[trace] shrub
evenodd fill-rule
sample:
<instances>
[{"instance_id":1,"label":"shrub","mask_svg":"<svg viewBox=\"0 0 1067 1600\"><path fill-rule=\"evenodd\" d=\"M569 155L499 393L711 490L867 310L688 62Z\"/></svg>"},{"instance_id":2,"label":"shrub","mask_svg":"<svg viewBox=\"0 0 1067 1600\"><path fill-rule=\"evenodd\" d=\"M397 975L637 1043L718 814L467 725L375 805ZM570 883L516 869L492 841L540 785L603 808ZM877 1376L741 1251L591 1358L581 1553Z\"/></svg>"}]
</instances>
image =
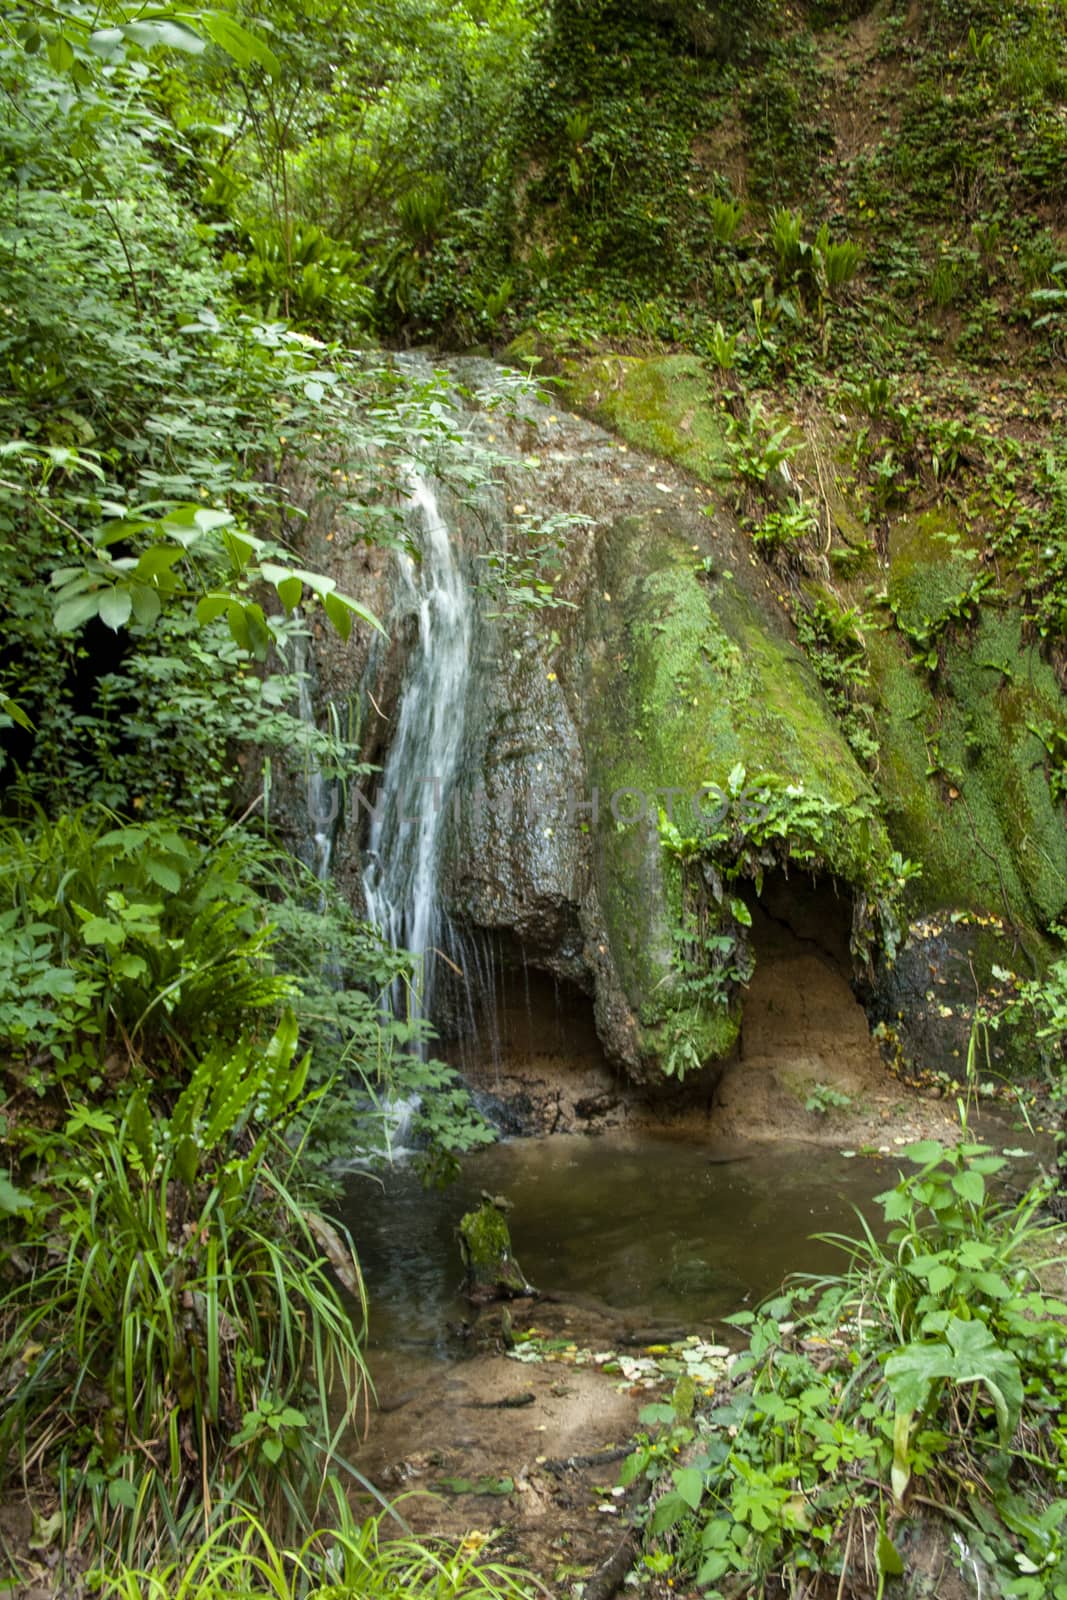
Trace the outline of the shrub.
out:
<instances>
[{"instance_id":1,"label":"shrub","mask_svg":"<svg viewBox=\"0 0 1067 1600\"><path fill-rule=\"evenodd\" d=\"M171 1049L195 1048L216 1037L234 1038L258 1012L276 1012L292 991L292 984L274 971L270 956L273 934L264 903L243 879L248 854L238 835L204 844L171 819L129 824L102 810L86 810L49 821L41 816L30 830L10 823L0 828L0 1046L9 1055L27 1051L52 1063L61 1076L81 1071L86 1079L113 1043L131 1059L167 1041Z\"/></svg>"},{"instance_id":2,"label":"shrub","mask_svg":"<svg viewBox=\"0 0 1067 1600\"><path fill-rule=\"evenodd\" d=\"M655 1540L669 1533L672 1551L646 1557L694 1573L699 1587L714 1594L747 1592L753 1580L788 1582L801 1571L831 1574L839 1589L883 1591L886 1579L904 1572L894 1524L920 1506L939 1511L965 1538L973 1559L987 1564L994 1592L1028 1600L1064 1593L1067 1567L1060 1530L1067 1507L1060 1492L1067 1470L1063 1417L1067 1388L1062 1362L1062 1323L1067 1307L1042 1287L1048 1268L1063 1261L1062 1242L1038 1217L1048 1186L1038 1183L1017 1200L998 1200L988 1186L1006 1163L988 1147L969 1139L952 1148L927 1140L901 1151L916 1168L879 1197L885 1216L885 1242L864 1221L858 1238L834 1237L851 1259L846 1274L792 1288L760 1309L727 1319L745 1330L749 1345L732 1364L729 1386L701 1413L680 1382L671 1407L649 1406L643 1418L668 1426L643 1439L623 1470L624 1483L645 1472L659 1486L648 1529Z\"/></svg>"}]
</instances>

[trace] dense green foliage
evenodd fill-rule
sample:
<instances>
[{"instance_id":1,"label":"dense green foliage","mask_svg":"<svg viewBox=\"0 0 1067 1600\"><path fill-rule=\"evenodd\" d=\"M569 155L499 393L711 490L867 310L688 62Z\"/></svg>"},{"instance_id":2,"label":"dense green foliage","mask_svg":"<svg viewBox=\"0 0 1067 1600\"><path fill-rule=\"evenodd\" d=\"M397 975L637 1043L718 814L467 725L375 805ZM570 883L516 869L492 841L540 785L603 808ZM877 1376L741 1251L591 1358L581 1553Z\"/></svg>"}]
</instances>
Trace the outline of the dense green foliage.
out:
<instances>
[{"instance_id":1,"label":"dense green foliage","mask_svg":"<svg viewBox=\"0 0 1067 1600\"><path fill-rule=\"evenodd\" d=\"M725 1394L697 1397L691 1378L682 1381L671 1403L647 1407L644 1421L662 1425L628 1459L623 1482L647 1473L658 1487L648 1522L650 1568L695 1577L708 1596L762 1593L769 1573L795 1584L806 1574L840 1574L879 1592L905 1569L902 1549L931 1510L944 1518L1001 1593L1027 1600L1064 1594L1064 1376L1061 1363L1063 1300L1046 1288L1052 1266L1062 1264L1062 1237L1039 1217L1047 1188L1040 1184L1012 1203L995 1198L988 1183L1006 1164L988 1146L965 1139L951 1150L929 1140L901 1152L916 1168L880 1197L888 1233L884 1243L867 1226L859 1239L839 1241L852 1260L844 1276L789 1290L760 1309L728 1319L748 1337Z\"/></svg>"},{"instance_id":2,"label":"dense green foliage","mask_svg":"<svg viewBox=\"0 0 1067 1600\"><path fill-rule=\"evenodd\" d=\"M363 461L361 474L323 471L325 497L367 543L397 540L396 483L413 449L435 459L450 437L431 388L418 390L387 362L297 331L279 313L309 314L325 281L339 332L366 298L335 281L350 257L304 231L298 284L288 231L283 282L255 276L269 252L252 208L232 228L211 211L226 184L206 152L233 133L193 111L197 97L250 98L249 130L284 80L284 38L249 32L227 11L150 14L68 5L6 8L0 22L0 350L0 587L8 616L0 656L6 819L0 832L0 1068L4 1081L0 1229L0 1473L30 1497L41 1538L61 1563L170 1562L204 1536L218 1586L226 1547L244 1542L247 1561L316 1527L324 1493L336 1501L346 1436L365 1390L362 1283L349 1239L323 1214L322 1163L387 1141L389 1095L433 1090L424 1119L431 1167L487 1134L445 1068L408 1053L419 1030L383 1019L381 996L411 968L268 834L272 769L285 758L348 778L359 771L350 745L298 715L299 639L316 607L344 638L371 613L297 555L300 517L287 487L304 462ZM346 1560L391 1593L516 1592L513 1579L474 1576L471 1560L411 1548L405 1562L350 1525ZM261 224L269 227L272 171L256 166Z\"/></svg>"},{"instance_id":3,"label":"dense green foliage","mask_svg":"<svg viewBox=\"0 0 1067 1600\"><path fill-rule=\"evenodd\" d=\"M118 1595L274 1593L518 1594L522 1578L460 1554L385 1543L379 1522L353 1525L339 1484L344 1434L364 1391L361 1278L312 1175L333 1157L381 1143L379 1105L393 1094L423 1093L427 1167L438 1172L485 1133L448 1069L409 1053L425 1029L382 1017L380 997L410 966L276 842L269 809L276 766L359 776L358 746L297 714L303 638L318 613L344 638L376 619L300 556L302 474L351 545L396 544L404 463L456 459L454 431L436 390L368 348L374 341L505 342L561 368L596 351L686 354L714 426L677 435L687 463L730 499L856 756L883 799L839 804L763 771L752 810L741 769L719 821L692 838L665 822L660 842L681 876L676 975L693 1002L728 1010L750 972L747 896L777 864L841 872L855 891L854 954L894 951L901 901L920 893L991 905L1046 975L999 973L1000 999L976 1025L1036 1038L1051 1100L1064 1107L1063 825L1067 490L1058 372L1065 301L1059 197L1067 162L1061 4L934 0L927 5L653 0L330 3L144 9L121 0L8 0L0 13L0 773L0 1065L6 1098L0 1132L0 1472L27 1492L60 1560L105 1558ZM988 1198L996 1157L976 1144L911 1151L920 1169L883 1197L890 1241L854 1240L846 1278L790 1295L755 1318L730 1396L705 1415L684 1392L628 1469L659 1483L648 1562L733 1593L766 1574L843 1573L861 1535L878 1590L899 1568L891 1519L924 1501L957 1527L1006 1592L1024 1599L1064 1591L1062 1305L1041 1286L1036 1190L1013 1207ZM525 557L490 560L486 587L552 620L560 528L528 528ZM703 1056L683 1034L665 1069L679 1076Z\"/></svg>"}]
</instances>

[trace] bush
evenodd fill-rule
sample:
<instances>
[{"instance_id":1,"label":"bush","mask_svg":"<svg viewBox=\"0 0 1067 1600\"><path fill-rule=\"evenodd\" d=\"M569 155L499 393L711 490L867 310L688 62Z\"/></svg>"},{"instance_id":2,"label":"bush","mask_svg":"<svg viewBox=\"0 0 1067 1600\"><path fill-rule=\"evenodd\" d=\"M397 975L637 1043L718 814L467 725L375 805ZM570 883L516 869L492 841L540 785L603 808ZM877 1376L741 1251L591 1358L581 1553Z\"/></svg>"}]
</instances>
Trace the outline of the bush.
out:
<instances>
[{"instance_id":1,"label":"bush","mask_svg":"<svg viewBox=\"0 0 1067 1600\"><path fill-rule=\"evenodd\" d=\"M264 904L243 879L248 853L238 837L203 844L171 819L129 824L106 812L86 810L27 828L9 824L0 828L0 1046L8 1057L26 1052L64 1077L77 1074L87 1083L112 1046L132 1061L167 1044L172 1053L202 1045L216 1037L235 1038L259 1011L275 1013L292 992L293 984L273 971L270 955L273 933Z\"/></svg>"}]
</instances>

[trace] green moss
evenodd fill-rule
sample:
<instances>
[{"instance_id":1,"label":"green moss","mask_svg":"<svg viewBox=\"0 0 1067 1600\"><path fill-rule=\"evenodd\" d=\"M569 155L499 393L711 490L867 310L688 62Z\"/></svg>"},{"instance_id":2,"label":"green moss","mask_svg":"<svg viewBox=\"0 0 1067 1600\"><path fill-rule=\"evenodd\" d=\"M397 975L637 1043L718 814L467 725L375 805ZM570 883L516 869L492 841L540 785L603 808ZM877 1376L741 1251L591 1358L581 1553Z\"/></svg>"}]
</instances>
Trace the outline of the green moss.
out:
<instances>
[{"instance_id":1,"label":"green moss","mask_svg":"<svg viewBox=\"0 0 1067 1600\"><path fill-rule=\"evenodd\" d=\"M906 645L893 631L871 637L872 680L877 694L883 757L878 780L896 843L925 866L916 896L923 910L945 905L1001 914L1024 926L1042 926L1062 915L1067 901L1067 842L1062 803L1053 803L1045 771L1044 748L1027 724L1064 718L1064 703L1054 673L1035 648L1024 640L1019 609L985 600L974 626L954 629L942 643L942 666L931 676L908 664ZM894 533L889 591L909 627L935 615L972 580L974 568L953 545L933 539L933 533L954 531L948 519L930 516L903 521Z\"/></svg>"},{"instance_id":2,"label":"green moss","mask_svg":"<svg viewBox=\"0 0 1067 1600\"><path fill-rule=\"evenodd\" d=\"M505 1217L497 1205L488 1200L476 1210L465 1214L460 1220L458 1234L469 1290L475 1292L488 1290L505 1294L522 1294L527 1288L526 1280L513 1256L510 1233Z\"/></svg>"},{"instance_id":3,"label":"green moss","mask_svg":"<svg viewBox=\"0 0 1067 1600\"><path fill-rule=\"evenodd\" d=\"M901 624L908 628L920 628L928 621L943 615L951 601L966 591L976 575L976 563L966 558L963 532L951 513L940 508L897 520L891 537L889 595L896 607Z\"/></svg>"},{"instance_id":4,"label":"green moss","mask_svg":"<svg viewBox=\"0 0 1067 1600\"><path fill-rule=\"evenodd\" d=\"M668 809L682 828L695 821L692 799L708 783L724 787L738 763L752 776L771 772L841 807L874 799L800 651L793 645L777 612L725 577L710 585L696 567L692 550L666 518L618 522L601 546L601 565L585 633L600 645L590 662L586 703L593 708L582 738L604 818L596 831L600 896L618 971L631 1004L641 1012L646 1049L659 1054L683 1015L692 1016L692 998L681 991L674 971L674 939L681 908L680 868L660 847L658 808ZM737 1034L738 1014L711 1006L697 1015L692 1031L709 1058L730 1048ZM844 831L830 843L830 868L853 882L860 852L856 839ZM622 819L640 811L643 820L628 824ZM620 819L612 826L612 796ZM869 835L864 848L881 848Z\"/></svg>"},{"instance_id":5,"label":"green moss","mask_svg":"<svg viewBox=\"0 0 1067 1600\"><path fill-rule=\"evenodd\" d=\"M731 476L720 419L711 401L709 381L702 361L694 355L671 355L646 358L612 355L563 362L561 373L562 396L569 406L617 432L629 444L672 460L705 482L720 482Z\"/></svg>"}]
</instances>

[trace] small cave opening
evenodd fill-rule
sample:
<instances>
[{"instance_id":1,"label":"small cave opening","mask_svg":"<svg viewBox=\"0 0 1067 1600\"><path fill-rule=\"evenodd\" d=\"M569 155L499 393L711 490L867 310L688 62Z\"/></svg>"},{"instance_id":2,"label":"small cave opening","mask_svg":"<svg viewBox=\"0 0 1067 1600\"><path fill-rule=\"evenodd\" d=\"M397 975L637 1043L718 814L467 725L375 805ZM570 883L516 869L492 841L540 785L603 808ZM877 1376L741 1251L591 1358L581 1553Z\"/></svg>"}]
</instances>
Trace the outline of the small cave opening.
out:
<instances>
[{"instance_id":1,"label":"small cave opening","mask_svg":"<svg viewBox=\"0 0 1067 1600\"><path fill-rule=\"evenodd\" d=\"M850 1054L867 1053L872 1049L867 1018L854 989L850 938L853 908L851 896L828 877L778 870L766 874L760 895L752 889L745 898L753 919L750 934L756 970L744 993L740 1057L746 1061L759 1059L781 1063L790 1058L829 1064Z\"/></svg>"},{"instance_id":2,"label":"small cave opening","mask_svg":"<svg viewBox=\"0 0 1067 1600\"><path fill-rule=\"evenodd\" d=\"M490 1102L490 1114L509 1132L550 1132L598 1120L617 1107L620 1087L605 1058L595 1024L592 998L576 980L545 970L515 936L507 932L478 930L459 937L454 928L447 968L438 963L434 1021L444 1041L446 1058L461 1074L470 1088ZM497 1118L497 1106L506 1112Z\"/></svg>"}]
</instances>

